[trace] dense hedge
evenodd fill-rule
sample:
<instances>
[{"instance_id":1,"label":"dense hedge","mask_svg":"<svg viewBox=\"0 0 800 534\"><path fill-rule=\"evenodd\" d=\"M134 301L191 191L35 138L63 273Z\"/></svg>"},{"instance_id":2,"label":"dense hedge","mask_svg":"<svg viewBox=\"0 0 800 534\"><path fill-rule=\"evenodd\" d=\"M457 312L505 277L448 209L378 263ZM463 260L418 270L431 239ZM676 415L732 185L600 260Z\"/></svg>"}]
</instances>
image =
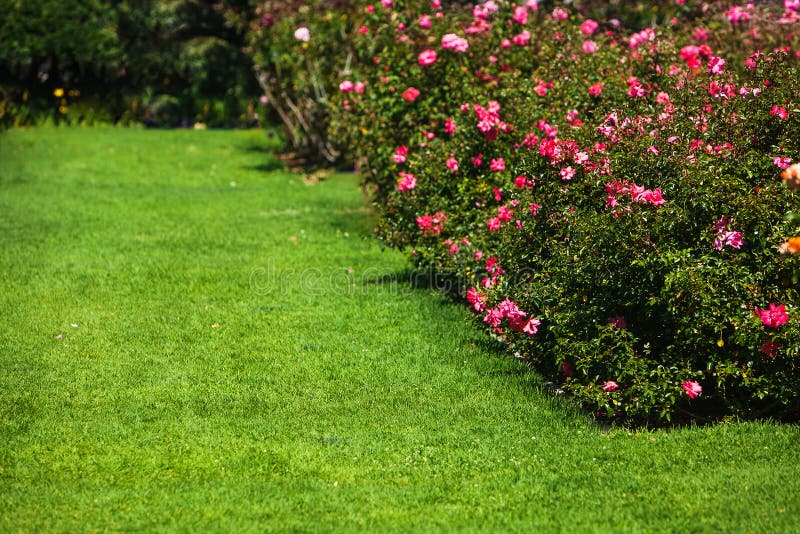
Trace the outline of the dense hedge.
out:
<instances>
[{"instance_id":1,"label":"dense hedge","mask_svg":"<svg viewBox=\"0 0 800 534\"><path fill-rule=\"evenodd\" d=\"M326 98L306 100L324 116L325 140L356 159L381 211L380 238L408 252L415 263L451 277L480 325L600 417L628 423L653 424L734 416L796 417L800 407L799 224L795 218L800 152L800 82L798 78L798 3L732 4L639 2L620 20L586 18L606 14L599 3L491 2L476 4L385 0L374 5L357 2L283 18L271 37L282 41L291 62L325 61L327 77L316 79ZM286 86L309 84L307 69L297 80L284 72ZM661 25L645 26L643 13L656 13Z\"/></svg>"}]
</instances>

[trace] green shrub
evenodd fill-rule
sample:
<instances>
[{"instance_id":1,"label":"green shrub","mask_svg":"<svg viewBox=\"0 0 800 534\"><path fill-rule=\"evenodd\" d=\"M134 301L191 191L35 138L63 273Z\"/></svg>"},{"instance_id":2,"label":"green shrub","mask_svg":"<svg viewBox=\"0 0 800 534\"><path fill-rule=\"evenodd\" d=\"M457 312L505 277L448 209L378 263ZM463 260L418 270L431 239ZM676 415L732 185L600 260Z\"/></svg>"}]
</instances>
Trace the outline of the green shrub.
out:
<instances>
[{"instance_id":1,"label":"green shrub","mask_svg":"<svg viewBox=\"0 0 800 534\"><path fill-rule=\"evenodd\" d=\"M222 13L224 5L239 6L247 0L229 0L215 4L196 0L63 0L56 2L41 0L14 1L0 0L0 31L5 45L0 50L0 127L48 122L57 123L128 122L143 119L148 105L133 106L152 95L177 99L181 117L178 124L202 118L215 120L215 126L238 126L254 123L252 115L245 117L248 104L254 103L259 93L247 56L241 50L243 35L227 25ZM209 101L222 103L221 115L209 117L202 116ZM59 91L64 95L52 98Z\"/></svg>"},{"instance_id":2,"label":"green shrub","mask_svg":"<svg viewBox=\"0 0 800 534\"><path fill-rule=\"evenodd\" d=\"M455 277L489 332L601 417L630 423L651 424L726 416L796 416L800 407L798 254L779 255L778 247L800 232L800 226L787 213L797 208L797 196L780 182L780 168L800 157L796 40L776 19L789 16L768 6L743 8L750 18L733 22L728 7L698 17L698 6L685 5L685 19L670 21L670 26L629 32L603 20L591 37L580 30L584 20L562 5L560 13L529 10L525 25L513 20L515 4L503 2L483 20L474 18L470 6L447 5L438 19L427 2L395 2L391 10L378 6L366 19L368 40L354 34L350 44L363 62L340 80L366 84L362 95L346 87L332 103L331 135L356 155L381 211L380 236L388 243L408 250L415 263ZM771 306L784 306L789 315L781 325L756 315ZM442 48L442 36L453 33L467 40L465 52ZM784 48L758 55L748 45L768 46L780 42ZM419 16L431 14L430 28L420 27ZM402 98L410 87L419 91L417 98Z\"/></svg>"},{"instance_id":3,"label":"green shrub","mask_svg":"<svg viewBox=\"0 0 800 534\"><path fill-rule=\"evenodd\" d=\"M265 100L282 124L287 148L294 153L297 161L309 165L338 163L344 159L341 148L328 134L330 111L330 99L338 89L339 80L362 62L354 56L351 38L360 26L361 12L353 1L341 0L313 0L315 1L263 2L250 12L232 8L228 13L229 17L237 26L245 28L248 38L248 53L252 59L254 71Z\"/></svg>"}]
</instances>

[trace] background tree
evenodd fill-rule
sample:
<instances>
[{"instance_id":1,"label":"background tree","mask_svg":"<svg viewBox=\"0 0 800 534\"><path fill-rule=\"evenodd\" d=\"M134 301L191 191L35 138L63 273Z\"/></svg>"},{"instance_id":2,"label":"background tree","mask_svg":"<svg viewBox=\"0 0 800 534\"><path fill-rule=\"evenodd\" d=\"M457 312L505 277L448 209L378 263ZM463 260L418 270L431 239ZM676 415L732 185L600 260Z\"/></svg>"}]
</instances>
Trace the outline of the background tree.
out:
<instances>
[{"instance_id":1,"label":"background tree","mask_svg":"<svg viewBox=\"0 0 800 534\"><path fill-rule=\"evenodd\" d=\"M37 114L53 111L56 120L67 118L62 110L81 103L113 121L142 117L160 109L172 108L163 121L174 122L180 118L190 121L210 117L222 122L240 118L245 111L242 100L255 98L259 90L252 76L248 57L241 52L243 37L212 4L191 0L62 0L58 2L46 0L0 0L0 100L0 121L35 122Z\"/></svg>"}]
</instances>

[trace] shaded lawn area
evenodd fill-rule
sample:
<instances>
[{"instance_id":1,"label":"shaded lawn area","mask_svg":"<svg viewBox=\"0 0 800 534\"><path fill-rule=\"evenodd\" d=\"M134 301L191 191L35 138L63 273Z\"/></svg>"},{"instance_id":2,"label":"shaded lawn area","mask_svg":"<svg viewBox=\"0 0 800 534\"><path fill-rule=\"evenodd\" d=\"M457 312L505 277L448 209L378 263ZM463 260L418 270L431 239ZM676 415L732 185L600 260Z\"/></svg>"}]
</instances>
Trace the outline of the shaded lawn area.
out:
<instances>
[{"instance_id":1,"label":"shaded lawn area","mask_svg":"<svg viewBox=\"0 0 800 534\"><path fill-rule=\"evenodd\" d=\"M262 131L163 131L63 128L0 133L0 526L0 530L378 530L785 531L800 531L800 431L797 426L751 423L655 432L603 431L563 399L551 398L528 367L496 350L467 320L466 311L428 290L412 290L403 278L405 259L371 241L372 220L353 175L342 174L312 186L276 167Z\"/></svg>"}]
</instances>

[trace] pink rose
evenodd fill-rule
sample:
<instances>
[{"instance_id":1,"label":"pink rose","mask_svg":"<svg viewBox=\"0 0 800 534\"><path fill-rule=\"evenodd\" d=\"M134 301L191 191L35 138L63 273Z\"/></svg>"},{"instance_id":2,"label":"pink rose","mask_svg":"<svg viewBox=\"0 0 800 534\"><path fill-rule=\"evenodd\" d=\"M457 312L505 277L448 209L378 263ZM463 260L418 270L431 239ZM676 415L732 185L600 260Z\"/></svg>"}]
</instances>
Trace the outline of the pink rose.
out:
<instances>
[{"instance_id":1,"label":"pink rose","mask_svg":"<svg viewBox=\"0 0 800 534\"><path fill-rule=\"evenodd\" d=\"M612 381L609 381L605 382L602 388L604 392L610 392L615 390L619 388L619 386L616 382Z\"/></svg>"},{"instance_id":2,"label":"pink rose","mask_svg":"<svg viewBox=\"0 0 800 534\"><path fill-rule=\"evenodd\" d=\"M787 110L783 107L774 104L770 110L769 114L777 117L782 120L787 118L788 114Z\"/></svg>"},{"instance_id":3,"label":"pink rose","mask_svg":"<svg viewBox=\"0 0 800 534\"><path fill-rule=\"evenodd\" d=\"M443 36L441 42L442 48L446 49L450 49L456 52L466 52L469 47L468 41L464 38L460 37L455 34L451 33Z\"/></svg>"},{"instance_id":4,"label":"pink rose","mask_svg":"<svg viewBox=\"0 0 800 534\"><path fill-rule=\"evenodd\" d=\"M396 187L398 191L405 192L412 190L416 187L417 182L416 177L412 174L408 173L400 172L401 181L397 185Z\"/></svg>"},{"instance_id":5,"label":"pink rose","mask_svg":"<svg viewBox=\"0 0 800 534\"><path fill-rule=\"evenodd\" d=\"M651 191L647 190L645 194L645 201L655 206L661 206L667 203L666 202L663 197L660 188L657 188Z\"/></svg>"},{"instance_id":6,"label":"pink rose","mask_svg":"<svg viewBox=\"0 0 800 534\"><path fill-rule=\"evenodd\" d=\"M688 62L698 57L700 53L699 47L694 45L687 45L680 50L680 54L682 59L686 62Z\"/></svg>"},{"instance_id":7,"label":"pink rose","mask_svg":"<svg viewBox=\"0 0 800 534\"><path fill-rule=\"evenodd\" d=\"M420 94L419 90L413 87L408 87L402 94L403 99L409 102L414 102L418 98Z\"/></svg>"},{"instance_id":8,"label":"pink rose","mask_svg":"<svg viewBox=\"0 0 800 534\"><path fill-rule=\"evenodd\" d=\"M526 30L517 35L512 38L512 41L515 45L522 46L529 44L531 38L531 34Z\"/></svg>"},{"instance_id":9,"label":"pink rose","mask_svg":"<svg viewBox=\"0 0 800 534\"><path fill-rule=\"evenodd\" d=\"M526 7L522 6L516 6L513 13L513 20L518 23L522 25L526 24L528 17L528 13Z\"/></svg>"},{"instance_id":10,"label":"pink rose","mask_svg":"<svg viewBox=\"0 0 800 534\"><path fill-rule=\"evenodd\" d=\"M693 33L692 37L695 41L702 42L706 41L708 38L708 33L705 29L701 28L696 28L694 32Z\"/></svg>"},{"instance_id":11,"label":"pink rose","mask_svg":"<svg viewBox=\"0 0 800 534\"><path fill-rule=\"evenodd\" d=\"M478 291L476 287L471 287L467 292L466 298L476 312L482 312L485 308L485 296L481 295Z\"/></svg>"},{"instance_id":12,"label":"pink rose","mask_svg":"<svg viewBox=\"0 0 800 534\"><path fill-rule=\"evenodd\" d=\"M629 39L628 43L631 48L637 48L646 42L655 40L655 31L651 28L647 28L632 35Z\"/></svg>"},{"instance_id":13,"label":"pink rose","mask_svg":"<svg viewBox=\"0 0 800 534\"><path fill-rule=\"evenodd\" d=\"M740 22L744 22L750 20L751 15L740 6L732 6L726 14L732 24L736 24Z\"/></svg>"},{"instance_id":14,"label":"pink rose","mask_svg":"<svg viewBox=\"0 0 800 534\"><path fill-rule=\"evenodd\" d=\"M522 332L530 336L534 335L538 332L538 328L541 324L541 321L532 317L522 326Z\"/></svg>"},{"instance_id":15,"label":"pink rose","mask_svg":"<svg viewBox=\"0 0 800 534\"><path fill-rule=\"evenodd\" d=\"M430 235L436 235L440 234L447 219L447 216L442 212L436 212L435 214L431 215L427 213L416 218L417 225L423 233Z\"/></svg>"},{"instance_id":16,"label":"pink rose","mask_svg":"<svg viewBox=\"0 0 800 534\"><path fill-rule=\"evenodd\" d=\"M708 69L709 73L714 74L719 74L723 72L726 63L724 59L720 57L712 57L708 63Z\"/></svg>"},{"instance_id":17,"label":"pink rose","mask_svg":"<svg viewBox=\"0 0 800 534\"><path fill-rule=\"evenodd\" d=\"M580 27L580 31L585 35L590 36L596 31L599 26L597 22L591 19L587 19L582 23Z\"/></svg>"},{"instance_id":18,"label":"pink rose","mask_svg":"<svg viewBox=\"0 0 800 534\"><path fill-rule=\"evenodd\" d=\"M588 91L591 96L597 96L601 94L603 89L603 84L599 82L590 86Z\"/></svg>"},{"instance_id":19,"label":"pink rose","mask_svg":"<svg viewBox=\"0 0 800 534\"><path fill-rule=\"evenodd\" d=\"M774 303L770 303L768 309L755 309L754 314L761 319L763 326L771 328L778 328L788 321L788 316L784 305L775 305Z\"/></svg>"},{"instance_id":20,"label":"pink rose","mask_svg":"<svg viewBox=\"0 0 800 534\"><path fill-rule=\"evenodd\" d=\"M740 249L743 244L743 233L736 231L730 231L724 233L721 238L725 245L729 246L736 249Z\"/></svg>"},{"instance_id":21,"label":"pink rose","mask_svg":"<svg viewBox=\"0 0 800 534\"><path fill-rule=\"evenodd\" d=\"M508 222L512 220L515 211L511 209L506 206L498 206L498 219L502 222Z\"/></svg>"},{"instance_id":22,"label":"pink rose","mask_svg":"<svg viewBox=\"0 0 800 534\"><path fill-rule=\"evenodd\" d=\"M418 60L419 64L423 66L427 66L435 63L437 59L437 55L435 51L430 49L424 51L419 54Z\"/></svg>"},{"instance_id":23,"label":"pink rose","mask_svg":"<svg viewBox=\"0 0 800 534\"><path fill-rule=\"evenodd\" d=\"M484 318L484 322L489 325L493 327L499 326L502 320L502 313L498 308L493 308L488 311L486 316Z\"/></svg>"},{"instance_id":24,"label":"pink rose","mask_svg":"<svg viewBox=\"0 0 800 534\"><path fill-rule=\"evenodd\" d=\"M404 163L407 159L409 148L406 146L399 146L396 150L392 157L394 162L399 163Z\"/></svg>"},{"instance_id":25,"label":"pink rose","mask_svg":"<svg viewBox=\"0 0 800 534\"><path fill-rule=\"evenodd\" d=\"M692 399L696 398L702 391L702 387L700 385L697 381L686 381L682 383L682 388L689 398Z\"/></svg>"}]
</instances>

